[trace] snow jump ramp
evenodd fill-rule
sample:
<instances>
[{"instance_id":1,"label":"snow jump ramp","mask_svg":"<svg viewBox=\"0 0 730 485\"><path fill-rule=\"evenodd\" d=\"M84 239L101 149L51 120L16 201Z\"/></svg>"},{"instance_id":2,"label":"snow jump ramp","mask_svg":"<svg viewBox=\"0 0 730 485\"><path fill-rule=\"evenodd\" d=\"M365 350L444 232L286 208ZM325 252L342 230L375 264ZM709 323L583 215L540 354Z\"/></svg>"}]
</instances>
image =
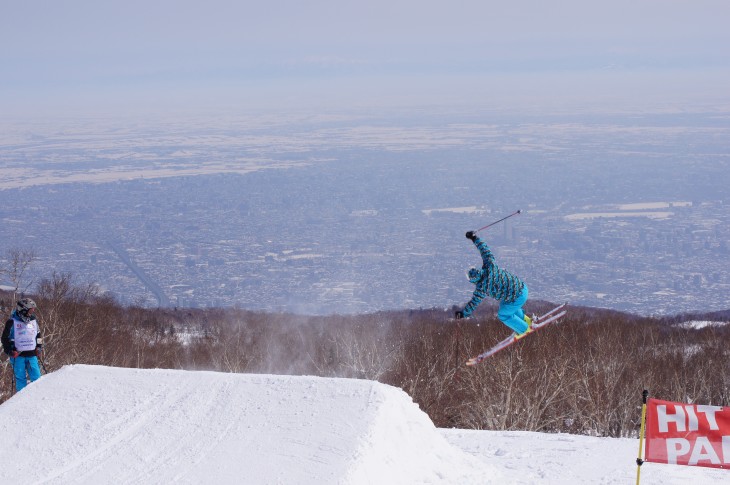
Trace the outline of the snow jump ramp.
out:
<instances>
[{"instance_id":1,"label":"snow jump ramp","mask_svg":"<svg viewBox=\"0 0 730 485\"><path fill-rule=\"evenodd\" d=\"M367 380L160 370L149 370L73 365L48 374L0 406L0 420L4 428L0 451L6 475L18 483L89 484L118 483L273 484L424 484L503 483L498 471L446 442L430 420L403 390Z\"/></svg>"}]
</instances>

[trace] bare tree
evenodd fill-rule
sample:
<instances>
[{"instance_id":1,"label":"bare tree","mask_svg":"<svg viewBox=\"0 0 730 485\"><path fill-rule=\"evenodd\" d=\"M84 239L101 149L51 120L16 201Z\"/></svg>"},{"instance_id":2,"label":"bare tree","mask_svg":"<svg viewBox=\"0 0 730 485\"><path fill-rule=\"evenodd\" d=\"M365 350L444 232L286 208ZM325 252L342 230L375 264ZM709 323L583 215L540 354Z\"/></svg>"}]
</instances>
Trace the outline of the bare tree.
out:
<instances>
[{"instance_id":1,"label":"bare tree","mask_svg":"<svg viewBox=\"0 0 730 485\"><path fill-rule=\"evenodd\" d=\"M11 248L6 252L6 257L3 261L3 266L0 266L0 274L9 280L12 286L13 300L17 300L19 295L25 294L31 286L32 282L25 282L24 280L28 268L36 257L35 251L31 249L25 249Z\"/></svg>"}]
</instances>

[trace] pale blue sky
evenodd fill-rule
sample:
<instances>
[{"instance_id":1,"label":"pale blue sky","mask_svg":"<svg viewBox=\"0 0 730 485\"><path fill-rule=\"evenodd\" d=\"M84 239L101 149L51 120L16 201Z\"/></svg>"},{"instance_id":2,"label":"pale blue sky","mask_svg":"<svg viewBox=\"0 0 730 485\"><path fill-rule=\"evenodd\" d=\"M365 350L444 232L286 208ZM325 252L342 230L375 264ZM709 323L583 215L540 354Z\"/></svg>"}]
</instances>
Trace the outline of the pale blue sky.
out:
<instances>
[{"instance_id":1,"label":"pale blue sky","mask_svg":"<svg viewBox=\"0 0 730 485\"><path fill-rule=\"evenodd\" d=\"M552 106L662 104L727 103L730 96L730 2L723 0L613 0L609 3L586 0L528 0L505 2L469 0L381 0L355 1L111 0L0 0L0 112L25 114L103 112L146 110L171 111L264 108L347 108L367 106L463 105L506 106L543 105Z\"/></svg>"}]
</instances>

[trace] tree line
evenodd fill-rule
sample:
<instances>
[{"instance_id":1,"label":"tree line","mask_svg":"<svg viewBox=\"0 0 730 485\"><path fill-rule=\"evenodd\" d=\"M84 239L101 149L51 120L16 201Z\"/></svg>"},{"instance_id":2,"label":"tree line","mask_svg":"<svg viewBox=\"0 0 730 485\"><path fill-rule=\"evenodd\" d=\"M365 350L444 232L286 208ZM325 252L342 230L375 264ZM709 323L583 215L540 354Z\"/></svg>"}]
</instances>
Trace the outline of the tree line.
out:
<instances>
[{"instance_id":1,"label":"tree line","mask_svg":"<svg viewBox=\"0 0 730 485\"><path fill-rule=\"evenodd\" d=\"M36 300L45 343L44 363L49 373L68 364L87 364L136 368L161 368L246 373L260 373L368 379L403 388L438 427L556 432L618 437L636 436L639 427L642 389L648 389L651 396L672 401L727 406L730 402L730 325L687 328L677 323L679 318L655 319L595 308L569 307L568 316L473 368L463 363L505 337L510 331L496 319L496 306L482 305L473 319L453 320L453 309L426 309L354 315L309 316L249 311L233 308L187 309L154 309L120 305L111 296L99 294L95 287L74 285L69 274L55 274L39 283L31 297ZM0 403L12 396L11 374L6 357L0 365ZM8 318L17 294L0 292L0 305ZM528 302L526 311L540 313L552 305L546 302Z\"/></svg>"}]
</instances>

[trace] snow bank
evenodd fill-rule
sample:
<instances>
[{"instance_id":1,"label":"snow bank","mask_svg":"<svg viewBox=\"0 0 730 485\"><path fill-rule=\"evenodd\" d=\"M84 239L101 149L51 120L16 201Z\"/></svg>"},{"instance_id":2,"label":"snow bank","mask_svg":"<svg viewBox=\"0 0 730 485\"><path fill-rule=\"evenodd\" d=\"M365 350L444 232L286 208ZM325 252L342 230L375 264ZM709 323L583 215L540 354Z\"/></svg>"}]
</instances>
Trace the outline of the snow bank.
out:
<instances>
[{"instance_id":1,"label":"snow bank","mask_svg":"<svg viewBox=\"0 0 730 485\"><path fill-rule=\"evenodd\" d=\"M703 329L709 327L719 327L730 324L729 322L721 321L708 321L692 320L694 321L689 321L681 323L680 325L685 328L695 329L700 330L698 329Z\"/></svg>"},{"instance_id":2,"label":"snow bank","mask_svg":"<svg viewBox=\"0 0 730 485\"><path fill-rule=\"evenodd\" d=\"M353 484L504 483L500 472L449 443L404 391L372 381L326 378L129 369L74 365L49 374L0 406L0 418L5 432L0 447L2 462L13 464L13 481L20 483L180 483Z\"/></svg>"},{"instance_id":3,"label":"snow bank","mask_svg":"<svg viewBox=\"0 0 730 485\"><path fill-rule=\"evenodd\" d=\"M511 485L566 485L581 484L623 485L636 483L637 466L635 462L639 449L639 440L627 438L606 438L560 433L556 434L521 431L483 431L456 429L440 429L447 440L487 464L492 464L500 469L507 478L503 483ZM644 463L641 472L641 485L727 485L730 481L730 471L703 467L670 465L655 463Z\"/></svg>"},{"instance_id":4,"label":"snow bank","mask_svg":"<svg viewBox=\"0 0 730 485\"><path fill-rule=\"evenodd\" d=\"M464 484L557 485L585 483L622 484L635 482L638 439L618 439L511 431L438 430L403 390L370 381L301 377L156 370L139 370L77 365L69 366L42 378L0 406L3 434L0 444L1 483L58 484L146 484L195 483L316 485L329 484L355 485ZM642 485L707 484L728 484L728 470L646 463L642 468Z\"/></svg>"}]
</instances>

